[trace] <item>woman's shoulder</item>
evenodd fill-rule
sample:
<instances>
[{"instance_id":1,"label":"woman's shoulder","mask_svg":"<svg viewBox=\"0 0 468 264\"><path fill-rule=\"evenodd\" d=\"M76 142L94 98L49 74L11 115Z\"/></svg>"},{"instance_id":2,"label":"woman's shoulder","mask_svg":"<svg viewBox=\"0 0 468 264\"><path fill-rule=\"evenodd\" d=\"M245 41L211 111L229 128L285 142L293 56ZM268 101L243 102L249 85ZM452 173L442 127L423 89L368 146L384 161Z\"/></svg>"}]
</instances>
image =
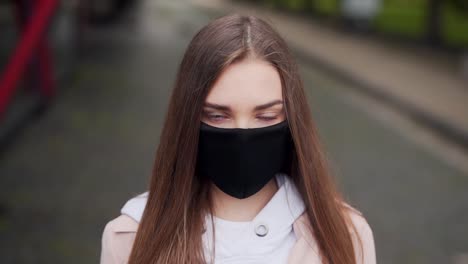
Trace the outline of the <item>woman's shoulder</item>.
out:
<instances>
[{"instance_id":1,"label":"woman's shoulder","mask_svg":"<svg viewBox=\"0 0 468 264\"><path fill-rule=\"evenodd\" d=\"M121 233L136 232L138 228L138 222L131 217L125 214L120 214L119 216L109 221L106 225L104 229L104 232L117 233Z\"/></svg>"},{"instance_id":2,"label":"woman's shoulder","mask_svg":"<svg viewBox=\"0 0 468 264\"><path fill-rule=\"evenodd\" d=\"M350 228L350 232L352 235L353 242L358 261L357 263L376 263L376 257L375 248L374 237L372 229L364 215L358 210L347 203L343 203L346 211L347 212L352 223L355 228ZM362 248L358 246L362 244Z\"/></svg>"},{"instance_id":3,"label":"woman's shoulder","mask_svg":"<svg viewBox=\"0 0 468 264\"><path fill-rule=\"evenodd\" d=\"M102 234L101 247L101 253L100 262L101 264L116 263L126 263L129 257L138 228L138 222L133 219L129 216L124 214L122 214L108 222L105 226Z\"/></svg>"},{"instance_id":4,"label":"woman's shoulder","mask_svg":"<svg viewBox=\"0 0 468 264\"><path fill-rule=\"evenodd\" d=\"M127 201L121 209L119 216L111 220L105 225L102 236L102 240L101 263L126 263L130 254L134 242L141 218L145 208L148 195L147 191L132 197Z\"/></svg>"},{"instance_id":5,"label":"woman's shoulder","mask_svg":"<svg viewBox=\"0 0 468 264\"><path fill-rule=\"evenodd\" d=\"M349 217L357 231L358 230L364 230L364 229L369 231L372 232L371 228L368 222L362 212L357 209L353 207L349 204L345 202L341 203L343 204L345 212L349 215Z\"/></svg>"},{"instance_id":6,"label":"woman's shoulder","mask_svg":"<svg viewBox=\"0 0 468 264\"><path fill-rule=\"evenodd\" d=\"M349 229L351 236L357 261L358 264L376 264L376 256L373 232L368 222L362 213L353 207L346 203L343 203L344 207L343 208L352 224ZM317 244L313 234L309 219L305 211L296 221L294 225L296 232L297 230L298 237L304 237L315 251L314 246ZM295 255L301 255L305 252L299 252Z\"/></svg>"}]
</instances>

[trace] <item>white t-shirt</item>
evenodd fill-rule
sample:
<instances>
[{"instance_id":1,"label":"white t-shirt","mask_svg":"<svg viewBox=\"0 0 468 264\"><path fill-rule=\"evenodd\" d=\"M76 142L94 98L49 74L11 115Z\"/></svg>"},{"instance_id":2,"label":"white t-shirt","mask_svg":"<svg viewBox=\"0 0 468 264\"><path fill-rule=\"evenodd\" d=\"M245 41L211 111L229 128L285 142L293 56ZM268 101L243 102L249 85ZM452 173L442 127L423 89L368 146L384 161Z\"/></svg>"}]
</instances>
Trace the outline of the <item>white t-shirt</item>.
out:
<instances>
[{"instance_id":1,"label":"white t-shirt","mask_svg":"<svg viewBox=\"0 0 468 264\"><path fill-rule=\"evenodd\" d=\"M287 263L287 258L292 247L296 241L296 237L293 230L293 222L304 212L305 208L303 201L292 181L285 173L279 173L275 176L279 189L270 200L255 217L252 221L240 222L234 221L230 221L213 216L215 232L215 246L214 263L219 264L229 264L240 263L244 264L253 263L265 263L274 264ZM121 209L121 213L128 215L139 222L143 213L148 193L146 192L129 200ZM212 228L210 215L207 215L205 224L206 230L203 234L202 238L204 245L205 257L208 263L213 263L210 261L213 256L212 246L213 246L212 236L213 232Z\"/></svg>"}]
</instances>

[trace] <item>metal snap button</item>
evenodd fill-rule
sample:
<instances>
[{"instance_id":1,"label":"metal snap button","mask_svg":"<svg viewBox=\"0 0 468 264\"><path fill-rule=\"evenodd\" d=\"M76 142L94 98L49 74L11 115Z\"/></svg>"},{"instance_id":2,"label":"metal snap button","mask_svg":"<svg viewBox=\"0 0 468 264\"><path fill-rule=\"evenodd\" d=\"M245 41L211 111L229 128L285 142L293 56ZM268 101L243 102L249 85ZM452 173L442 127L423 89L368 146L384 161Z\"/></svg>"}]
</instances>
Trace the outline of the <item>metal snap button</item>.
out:
<instances>
[{"instance_id":1,"label":"metal snap button","mask_svg":"<svg viewBox=\"0 0 468 264\"><path fill-rule=\"evenodd\" d=\"M262 237L266 236L268 232L268 228L267 225L263 224L260 224L256 226L255 231L256 235L260 237Z\"/></svg>"}]
</instances>

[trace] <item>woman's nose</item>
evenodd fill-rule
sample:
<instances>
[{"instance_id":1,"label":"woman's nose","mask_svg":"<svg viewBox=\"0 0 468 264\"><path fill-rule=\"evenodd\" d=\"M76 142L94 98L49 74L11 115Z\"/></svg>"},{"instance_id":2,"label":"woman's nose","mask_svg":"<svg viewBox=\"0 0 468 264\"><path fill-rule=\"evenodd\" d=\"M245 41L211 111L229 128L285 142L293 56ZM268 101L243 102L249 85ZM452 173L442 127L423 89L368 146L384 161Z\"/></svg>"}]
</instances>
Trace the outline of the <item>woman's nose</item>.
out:
<instances>
[{"instance_id":1,"label":"woman's nose","mask_svg":"<svg viewBox=\"0 0 468 264\"><path fill-rule=\"evenodd\" d=\"M235 122L235 128L241 128L245 129L247 128L251 128L250 121L247 119L237 119Z\"/></svg>"}]
</instances>

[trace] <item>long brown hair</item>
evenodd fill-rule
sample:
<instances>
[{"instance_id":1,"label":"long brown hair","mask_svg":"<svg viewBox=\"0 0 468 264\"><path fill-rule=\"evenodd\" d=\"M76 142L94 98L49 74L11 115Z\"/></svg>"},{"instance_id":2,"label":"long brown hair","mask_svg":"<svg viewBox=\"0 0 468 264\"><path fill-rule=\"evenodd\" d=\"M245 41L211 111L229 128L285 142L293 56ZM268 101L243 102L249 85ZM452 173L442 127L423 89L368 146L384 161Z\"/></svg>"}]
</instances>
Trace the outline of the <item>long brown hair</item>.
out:
<instances>
[{"instance_id":1,"label":"long brown hair","mask_svg":"<svg viewBox=\"0 0 468 264\"><path fill-rule=\"evenodd\" d=\"M194 36L187 49L179 68L156 154L146 207L136 235L129 263L205 263L202 241L205 214L213 212L208 190L209 184L196 175L196 165L199 130L203 103L211 87L226 67L250 56L267 61L276 68L281 78L285 110L294 143L293 161L289 175L297 186L306 206L306 211L313 235L317 242L324 263L335 263L352 264L356 262L349 226L351 222L345 211L342 198L336 190L322 151L297 66L285 42L268 23L258 17L233 14L213 20Z\"/></svg>"}]
</instances>

